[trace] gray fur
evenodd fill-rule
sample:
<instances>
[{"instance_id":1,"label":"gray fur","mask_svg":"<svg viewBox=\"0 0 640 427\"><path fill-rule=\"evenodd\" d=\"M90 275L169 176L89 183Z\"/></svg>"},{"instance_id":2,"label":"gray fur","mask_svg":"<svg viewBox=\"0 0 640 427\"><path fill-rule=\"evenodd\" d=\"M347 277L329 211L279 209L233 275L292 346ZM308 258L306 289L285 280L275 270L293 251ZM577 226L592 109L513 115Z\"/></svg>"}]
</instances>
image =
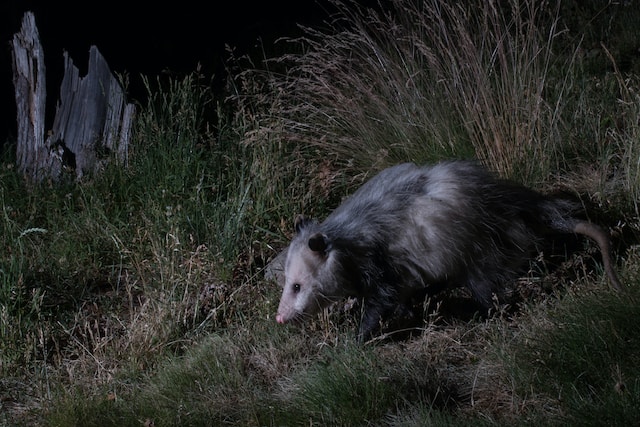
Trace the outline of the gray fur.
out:
<instances>
[{"instance_id":1,"label":"gray fur","mask_svg":"<svg viewBox=\"0 0 640 427\"><path fill-rule=\"evenodd\" d=\"M500 291L504 284L514 279L532 256L546 231L577 232L594 238L601 247L606 271L613 285L620 287L610 260L608 235L598 227L573 217L576 206L565 200L548 198L526 187L498 179L475 162L456 161L421 167L408 163L385 169L360 188L321 223L302 218L296 221L296 235L289 246L284 270L285 282L276 320L282 324L314 313L331 302L348 295L364 298L364 315L360 329L360 338L369 339L382 320L405 303L414 291L437 286L467 286L476 300L486 307L490 307L493 294Z\"/></svg>"}]
</instances>

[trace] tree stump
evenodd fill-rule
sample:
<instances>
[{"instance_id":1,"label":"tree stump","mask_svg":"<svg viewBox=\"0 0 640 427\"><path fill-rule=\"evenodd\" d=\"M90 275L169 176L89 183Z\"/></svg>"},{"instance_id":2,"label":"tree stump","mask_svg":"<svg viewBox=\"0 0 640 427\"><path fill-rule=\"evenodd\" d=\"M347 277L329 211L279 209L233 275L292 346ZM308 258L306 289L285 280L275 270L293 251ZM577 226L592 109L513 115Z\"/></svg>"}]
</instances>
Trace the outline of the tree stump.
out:
<instances>
[{"instance_id":1,"label":"tree stump","mask_svg":"<svg viewBox=\"0 0 640 427\"><path fill-rule=\"evenodd\" d=\"M65 51L65 70L60 91L60 100L57 106L52 131L46 142L47 147L61 147L63 152L63 160L67 162L67 166L73 167L78 178L99 168L103 160L108 159L113 152L119 160L125 163L134 108L132 104L125 105L124 93L120 85L111 72L106 62L95 46L91 46L87 76L79 77L79 71Z\"/></svg>"},{"instance_id":2,"label":"tree stump","mask_svg":"<svg viewBox=\"0 0 640 427\"><path fill-rule=\"evenodd\" d=\"M44 123L46 100L46 82L43 50L40 41L33 14L29 12L23 17L21 31L13 36L12 51L14 82L17 111L17 163L19 171L31 179L35 179L44 172L47 175L51 174L52 164L52 158L44 142Z\"/></svg>"},{"instance_id":3,"label":"tree stump","mask_svg":"<svg viewBox=\"0 0 640 427\"><path fill-rule=\"evenodd\" d=\"M13 48L14 82L16 94L18 129L17 154L18 169L28 178L34 181L46 179L59 180L65 167L73 169L77 178L100 169L107 160L114 158L126 166L128 148L135 108L132 104L126 104L124 90L112 74L105 60L95 46L91 46L87 76L80 77L78 69L65 51L65 68L52 129L48 137L44 139L45 102L46 96L44 57L33 14L28 11L23 19L21 31L14 35Z\"/></svg>"}]
</instances>

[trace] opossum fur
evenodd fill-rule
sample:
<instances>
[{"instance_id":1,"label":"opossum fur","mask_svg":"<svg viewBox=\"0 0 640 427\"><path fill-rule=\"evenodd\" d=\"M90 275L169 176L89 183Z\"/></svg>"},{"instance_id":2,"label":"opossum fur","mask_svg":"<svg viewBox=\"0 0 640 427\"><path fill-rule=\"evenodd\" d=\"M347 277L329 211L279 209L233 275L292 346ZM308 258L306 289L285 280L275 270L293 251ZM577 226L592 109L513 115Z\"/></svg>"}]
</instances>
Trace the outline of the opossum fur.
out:
<instances>
[{"instance_id":1,"label":"opossum fur","mask_svg":"<svg viewBox=\"0 0 640 427\"><path fill-rule=\"evenodd\" d=\"M363 298L364 311L359 333L360 339L369 339L382 321L404 304L416 290L466 285L477 301L487 308L492 304L492 296L517 277L534 254L546 232L579 233L595 239L601 251L605 271L614 287L621 288L612 265L609 237L599 226L573 217L579 207L567 200L548 197L526 187L497 178L475 161L450 161L422 167L407 162L382 171L349 197L321 223L301 217L295 222L296 234L288 249L284 270L284 286L276 318L278 324L300 319L340 298L350 296Z\"/></svg>"}]
</instances>

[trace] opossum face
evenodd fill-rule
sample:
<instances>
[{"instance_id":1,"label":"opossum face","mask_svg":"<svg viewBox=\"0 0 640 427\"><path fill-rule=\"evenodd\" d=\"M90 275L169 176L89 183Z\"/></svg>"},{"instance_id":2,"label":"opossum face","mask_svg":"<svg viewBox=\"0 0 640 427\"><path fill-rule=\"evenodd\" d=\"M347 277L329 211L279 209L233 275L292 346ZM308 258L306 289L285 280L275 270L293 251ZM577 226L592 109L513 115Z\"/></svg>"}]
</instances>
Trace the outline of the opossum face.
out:
<instances>
[{"instance_id":1,"label":"opossum face","mask_svg":"<svg viewBox=\"0 0 640 427\"><path fill-rule=\"evenodd\" d=\"M332 302L335 298L335 280L331 273L332 255L328 239L320 233L311 234L308 230L302 230L303 224L297 223L298 234L291 243L285 265L285 282L276 318L277 322L283 324L315 313Z\"/></svg>"}]
</instances>

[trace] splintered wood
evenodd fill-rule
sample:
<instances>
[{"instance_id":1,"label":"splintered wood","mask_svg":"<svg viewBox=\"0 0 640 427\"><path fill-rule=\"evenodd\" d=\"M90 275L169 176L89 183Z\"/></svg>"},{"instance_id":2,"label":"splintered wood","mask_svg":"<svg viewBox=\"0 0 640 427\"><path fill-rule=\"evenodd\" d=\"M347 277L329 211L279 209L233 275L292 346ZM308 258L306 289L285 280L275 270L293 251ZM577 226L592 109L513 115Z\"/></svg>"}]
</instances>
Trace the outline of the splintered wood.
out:
<instances>
[{"instance_id":1,"label":"splintered wood","mask_svg":"<svg viewBox=\"0 0 640 427\"><path fill-rule=\"evenodd\" d=\"M44 130L46 95L44 56L33 14L27 11L23 19L21 31L15 34L13 40L13 59L14 81L17 110L17 161L19 170L31 181L40 181L47 179L58 180L64 170L72 170L79 180L84 174L96 172L110 159L116 158L121 164L126 164L132 123L135 112L134 104L126 104L124 90L111 72L105 60L95 46L91 46L87 76L81 77L78 69L66 52L64 76L60 88L60 98L57 104L53 126L46 139Z\"/></svg>"}]
</instances>

